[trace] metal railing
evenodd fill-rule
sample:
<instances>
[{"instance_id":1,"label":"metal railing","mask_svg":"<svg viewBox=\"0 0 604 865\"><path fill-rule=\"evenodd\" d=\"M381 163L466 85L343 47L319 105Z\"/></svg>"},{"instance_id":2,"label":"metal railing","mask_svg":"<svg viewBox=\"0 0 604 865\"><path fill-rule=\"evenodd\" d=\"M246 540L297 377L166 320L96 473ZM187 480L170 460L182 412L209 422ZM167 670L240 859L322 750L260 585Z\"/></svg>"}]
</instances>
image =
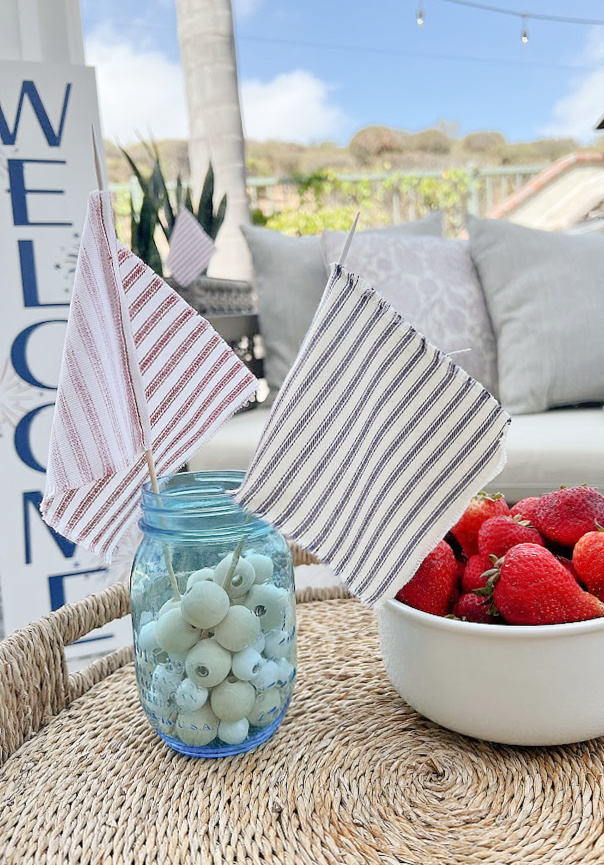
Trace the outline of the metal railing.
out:
<instances>
[{"instance_id":1,"label":"metal railing","mask_svg":"<svg viewBox=\"0 0 604 865\"><path fill-rule=\"evenodd\" d=\"M365 174L333 174L334 188L324 199L323 204L337 206L351 203L351 192L355 184L370 184L374 200L380 202L384 220L395 224L415 220L426 212L426 197L422 182L427 180L444 181L450 176L464 177L459 195L452 209L460 213L467 212L477 216L487 215L500 203L547 167L547 165L518 165L481 168L469 166L440 170L405 172L401 171ZM302 202L304 181L299 178L288 178L248 176L246 182L250 206L259 209L266 218L284 209L298 209ZM143 195L134 176L128 184L111 184L112 191L132 196L135 208L140 206ZM176 184L168 183L168 189L174 188Z\"/></svg>"}]
</instances>

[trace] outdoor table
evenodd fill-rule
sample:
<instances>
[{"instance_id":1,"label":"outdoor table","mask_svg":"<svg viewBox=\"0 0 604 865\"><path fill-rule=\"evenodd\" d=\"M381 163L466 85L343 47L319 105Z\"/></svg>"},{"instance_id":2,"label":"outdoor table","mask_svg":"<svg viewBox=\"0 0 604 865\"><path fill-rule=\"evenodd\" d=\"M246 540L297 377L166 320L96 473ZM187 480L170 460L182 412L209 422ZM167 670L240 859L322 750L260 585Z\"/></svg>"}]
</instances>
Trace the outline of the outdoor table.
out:
<instances>
[{"instance_id":1,"label":"outdoor table","mask_svg":"<svg viewBox=\"0 0 604 865\"><path fill-rule=\"evenodd\" d=\"M472 740L433 724L408 707L389 684L380 659L375 613L348 596L343 588L303 590L298 596L298 680L287 716L271 740L247 754L211 760L182 757L162 742L150 728L139 705L130 648L123 649L69 676L63 645L128 611L128 589L119 585L59 610L7 638L0 646L0 863L35 863L165 863L171 865L206 863L287 863L293 865L341 865L405 863L412 865L473 865L477 863L604 863L604 740L562 747L518 748Z\"/></svg>"}]
</instances>

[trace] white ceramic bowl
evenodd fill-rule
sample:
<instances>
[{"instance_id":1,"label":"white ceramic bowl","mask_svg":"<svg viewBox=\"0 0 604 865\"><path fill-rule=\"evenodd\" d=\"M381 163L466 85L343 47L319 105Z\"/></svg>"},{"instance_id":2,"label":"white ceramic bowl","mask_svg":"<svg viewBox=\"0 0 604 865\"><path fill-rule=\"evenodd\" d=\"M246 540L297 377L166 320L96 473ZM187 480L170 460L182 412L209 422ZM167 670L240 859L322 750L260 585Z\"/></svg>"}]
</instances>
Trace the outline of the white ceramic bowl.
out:
<instances>
[{"instance_id":1,"label":"white ceramic bowl","mask_svg":"<svg viewBox=\"0 0 604 865\"><path fill-rule=\"evenodd\" d=\"M515 626L476 624L430 615L395 601L387 601L378 613L379 632L382 656L388 676L397 691L416 711L445 727L466 735L489 741L518 745L556 745L587 740L604 734L604 618L569 624L542 626Z\"/></svg>"}]
</instances>

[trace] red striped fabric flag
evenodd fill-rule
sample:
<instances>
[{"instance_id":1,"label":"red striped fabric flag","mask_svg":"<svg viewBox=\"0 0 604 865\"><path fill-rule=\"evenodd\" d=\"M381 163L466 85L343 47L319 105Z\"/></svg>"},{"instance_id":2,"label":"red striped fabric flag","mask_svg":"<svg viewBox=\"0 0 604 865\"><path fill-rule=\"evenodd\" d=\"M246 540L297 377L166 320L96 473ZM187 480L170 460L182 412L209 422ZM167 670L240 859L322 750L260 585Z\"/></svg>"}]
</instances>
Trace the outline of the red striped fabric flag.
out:
<instances>
[{"instance_id":1,"label":"red striped fabric flag","mask_svg":"<svg viewBox=\"0 0 604 865\"><path fill-rule=\"evenodd\" d=\"M111 561L111 554L139 514L140 486L149 479L145 451L151 448L158 474L169 474L179 469L214 431L253 395L258 382L211 326L155 273L116 239L109 192L92 192L89 197L87 215L81 241L51 433L45 495L40 509L46 522L60 534Z\"/></svg>"},{"instance_id":2,"label":"red striped fabric flag","mask_svg":"<svg viewBox=\"0 0 604 865\"><path fill-rule=\"evenodd\" d=\"M166 262L176 280L181 286L186 287L204 271L210 260L215 248L213 241L190 211L183 207L178 212L170 238L170 248Z\"/></svg>"}]
</instances>

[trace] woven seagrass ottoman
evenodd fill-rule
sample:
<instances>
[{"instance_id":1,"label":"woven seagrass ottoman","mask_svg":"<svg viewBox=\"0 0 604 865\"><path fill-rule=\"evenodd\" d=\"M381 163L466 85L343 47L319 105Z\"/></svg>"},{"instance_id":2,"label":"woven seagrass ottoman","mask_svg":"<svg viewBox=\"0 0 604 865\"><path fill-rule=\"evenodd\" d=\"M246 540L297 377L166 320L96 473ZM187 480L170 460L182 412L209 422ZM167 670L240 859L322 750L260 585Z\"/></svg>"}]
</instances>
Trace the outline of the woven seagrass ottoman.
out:
<instances>
[{"instance_id":1,"label":"woven seagrass ottoman","mask_svg":"<svg viewBox=\"0 0 604 865\"><path fill-rule=\"evenodd\" d=\"M485 865L489 863L604 863L604 741L548 749L514 748L468 739L434 725L407 707L390 686L380 660L374 613L338 589L305 590L298 595L299 673L293 699L285 719L271 740L247 754L212 760L189 759L170 750L149 728L139 705L130 649L121 650L69 676L63 646L100 625L128 613L128 591L121 585L72 604L8 637L0 646L0 862L4 865L35 863L141 863L175 865L236 863L304 865L395 865Z\"/></svg>"}]
</instances>

